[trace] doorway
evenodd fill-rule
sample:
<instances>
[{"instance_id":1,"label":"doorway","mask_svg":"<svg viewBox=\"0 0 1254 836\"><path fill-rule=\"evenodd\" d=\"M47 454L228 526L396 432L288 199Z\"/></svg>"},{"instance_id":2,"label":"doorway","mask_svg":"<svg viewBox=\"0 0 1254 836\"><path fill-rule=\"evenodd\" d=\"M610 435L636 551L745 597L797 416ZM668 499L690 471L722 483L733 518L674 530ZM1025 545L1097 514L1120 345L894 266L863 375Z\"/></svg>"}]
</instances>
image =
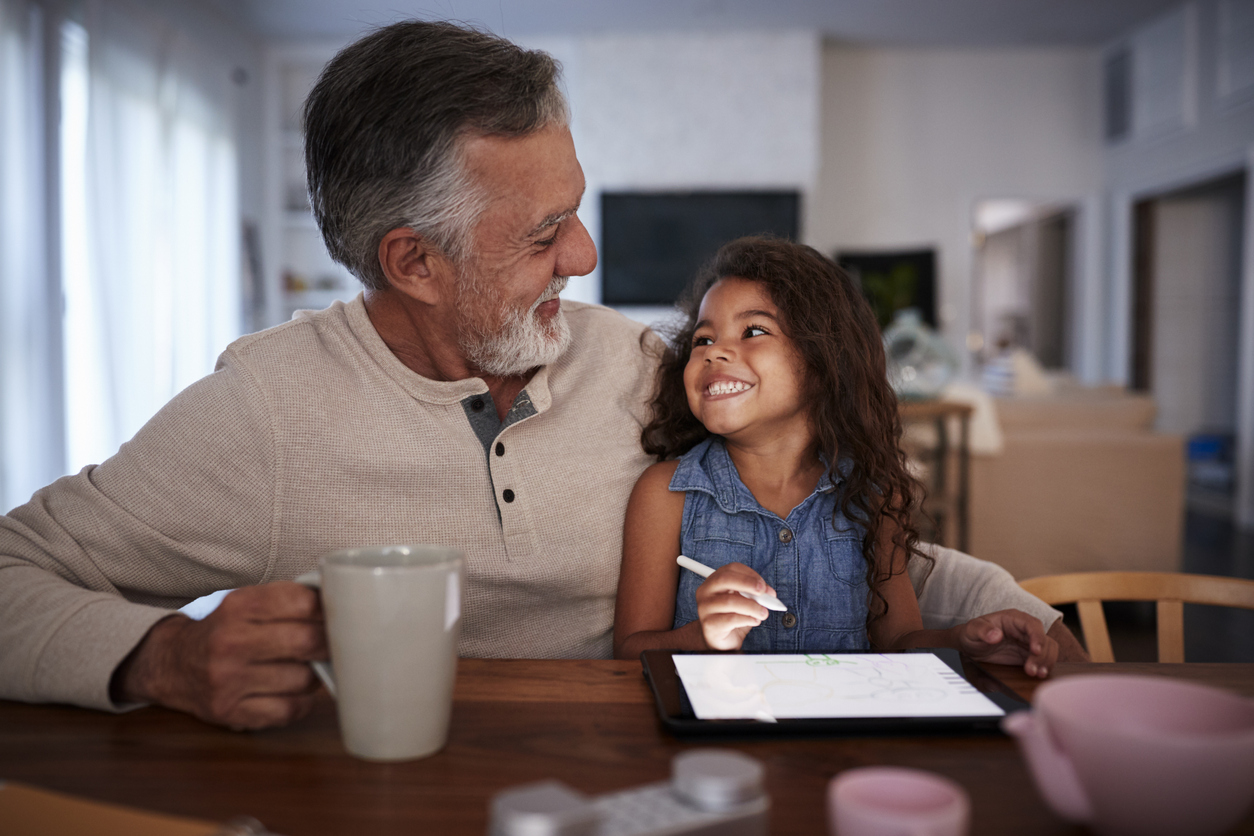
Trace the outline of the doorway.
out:
<instances>
[{"instance_id":1,"label":"doorway","mask_svg":"<svg viewBox=\"0 0 1254 836\"><path fill-rule=\"evenodd\" d=\"M1189 508L1231 518L1236 491L1235 453L1238 409L1242 246L1247 179L1244 171L1185 188L1144 198L1135 205L1133 215L1133 278L1130 382L1133 388L1153 395L1157 409L1156 430L1188 438Z\"/></svg>"},{"instance_id":2,"label":"doorway","mask_svg":"<svg viewBox=\"0 0 1254 836\"><path fill-rule=\"evenodd\" d=\"M1067 315L1070 293L1075 211L1069 206L1035 201L998 199L980 201L975 208L975 271L972 296L972 329L967 345L980 365L1009 348L1027 349L1046 370L1070 368L1070 321Z\"/></svg>"}]
</instances>

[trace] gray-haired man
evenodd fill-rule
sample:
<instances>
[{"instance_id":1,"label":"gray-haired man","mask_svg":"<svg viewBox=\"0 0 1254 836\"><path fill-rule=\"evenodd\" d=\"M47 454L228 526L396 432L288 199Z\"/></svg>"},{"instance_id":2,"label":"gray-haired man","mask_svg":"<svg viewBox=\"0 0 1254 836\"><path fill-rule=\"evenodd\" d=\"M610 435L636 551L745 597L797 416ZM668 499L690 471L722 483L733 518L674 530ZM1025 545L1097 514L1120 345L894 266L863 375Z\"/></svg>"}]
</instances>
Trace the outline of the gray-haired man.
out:
<instances>
[{"instance_id":1,"label":"gray-haired man","mask_svg":"<svg viewBox=\"0 0 1254 836\"><path fill-rule=\"evenodd\" d=\"M286 723L306 711L316 685L304 661L326 656L317 597L290 580L328 550L367 543L434 541L462 548L469 555L462 654L479 656L608 657L623 515L630 488L647 461L638 443L655 364L642 328L601 307L559 301L567 276L587 274L596 265L595 247L576 214L585 189L552 59L485 34L442 23L409 22L386 27L345 49L326 67L305 108L310 197L327 246L366 286L361 298L239 340L222 353L216 372L180 394L110 460L52 484L0 522L0 696L110 708L151 701L237 728ZM171 614L171 609L213 590L239 587L203 622ZM1028 607L1005 578L987 608Z\"/></svg>"}]
</instances>

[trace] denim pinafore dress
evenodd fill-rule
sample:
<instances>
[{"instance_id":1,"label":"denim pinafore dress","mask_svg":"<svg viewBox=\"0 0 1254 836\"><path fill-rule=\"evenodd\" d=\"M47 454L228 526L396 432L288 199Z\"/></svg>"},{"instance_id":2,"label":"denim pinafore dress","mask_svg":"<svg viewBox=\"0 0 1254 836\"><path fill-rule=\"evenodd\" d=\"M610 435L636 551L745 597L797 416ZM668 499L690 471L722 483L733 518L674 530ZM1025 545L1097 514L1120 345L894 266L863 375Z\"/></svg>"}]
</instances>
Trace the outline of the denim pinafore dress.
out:
<instances>
[{"instance_id":1,"label":"denim pinafore dress","mask_svg":"<svg viewBox=\"0 0 1254 836\"><path fill-rule=\"evenodd\" d=\"M777 597L789 608L787 613L771 612L765 621L746 635L742 651L785 653L866 650L869 646L867 635L868 593L865 562L861 549L864 527L837 513L833 522L841 478L834 485L827 474L821 478L814 492L783 519L761 506L741 480L720 436L711 436L682 456L668 489L685 492L680 543L683 555L715 568L737 561L757 571L777 592ZM697 619L695 591L704 580L692 572L681 570L675 606L675 629Z\"/></svg>"}]
</instances>

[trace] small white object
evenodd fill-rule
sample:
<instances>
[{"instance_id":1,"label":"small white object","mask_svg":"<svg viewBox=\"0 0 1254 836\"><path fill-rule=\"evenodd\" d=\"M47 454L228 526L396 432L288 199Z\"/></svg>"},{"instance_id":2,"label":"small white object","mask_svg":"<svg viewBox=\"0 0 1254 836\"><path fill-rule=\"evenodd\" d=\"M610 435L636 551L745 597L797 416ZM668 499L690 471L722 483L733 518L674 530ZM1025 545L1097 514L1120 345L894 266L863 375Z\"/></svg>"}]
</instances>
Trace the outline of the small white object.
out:
<instances>
[{"instance_id":1,"label":"small white object","mask_svg":"<svg viewBox=\"0 0 1254 836\"><path fill-rule=\"evenodd\" d=\"M764 768L758 760L736 752L714 749L702 749L680 754L672 760L672 779L590 798L557 781L545 781L499 792L492 802L489 836L712 836L767 836L770 800L764 788Z\"/></svg>"},{"instance_id":2,"label":"small white object","mask_svg":"<svg viewBox=\"0 0 1254 836\"><path fill-rule=\"evenodd\" d=\"M557 781L549 780L526 785L499 793L491 802L490 836L592 836L598 831L604 815L587 797Z\"/></svg>"},{"instance_id":3,"label":"small white object","mask_svg":"<svg viewBox=\"0 0 1254 836\"><path fill-rule=\"evenodd\" d=\"M786 612L788 608L774 596L762 594L739 592L742 596L753 600L769 610L780 612ZM708 578L715 570L708 566L683 555L679 555L676 561L679 566L690 570L704 578Z\"/></svg>"},{"instance_id":4,"label":"small white object","mask_svg":"<svg viewBox=\"0 0 1254 836\"><path fill-rule=\"evenodd\" d=\"M675 793L699 809L714 813L728 812L764 796L763 778L764 771L760 761L737 752L714 749L698 749L678 755L672 760L672 786Z\"/></svg>"}]
</instances>

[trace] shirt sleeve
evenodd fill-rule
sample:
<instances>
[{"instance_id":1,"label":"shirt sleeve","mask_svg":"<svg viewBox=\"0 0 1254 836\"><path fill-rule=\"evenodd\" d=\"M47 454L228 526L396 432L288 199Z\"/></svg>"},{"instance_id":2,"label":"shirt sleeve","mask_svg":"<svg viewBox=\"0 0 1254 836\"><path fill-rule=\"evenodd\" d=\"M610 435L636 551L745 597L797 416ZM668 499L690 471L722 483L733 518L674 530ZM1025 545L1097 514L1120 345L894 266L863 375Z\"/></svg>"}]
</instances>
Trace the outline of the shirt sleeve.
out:
<instances>
[{"instance_id":1,"label":"shirt sleeve","mask_svg":"<svg viewBox=\"0 0 1254 836\"><path fill-rule=\"evenodd\" d=\"M909 562L908 571L915 589L925 629L946 629L985 614L1007 609L1018 609L1040 619L1046 632L1062 614L1022 588L1008 571L994 563L978 559L959 551L932 544L920 544L920 548L935 559L928 574L929 562L914 555Z\"/></svg>"},{"instance_id":2,"label":"shirt sleeve","mask_svg":"<svg viewBox=\"0 0 1254 836\"><path fill-rule=\"evenodd\" d=\"M275 447L272 423L262 392L245 371L228 363L225 354L219 370L182 391L110 459L54 482L0 520L0 697L24 701L59 702L109 710L123 710L108 697L111 674L156 622L186 602L210 592L265 581L273 561Z\"/></svg>"}]
</instances>

